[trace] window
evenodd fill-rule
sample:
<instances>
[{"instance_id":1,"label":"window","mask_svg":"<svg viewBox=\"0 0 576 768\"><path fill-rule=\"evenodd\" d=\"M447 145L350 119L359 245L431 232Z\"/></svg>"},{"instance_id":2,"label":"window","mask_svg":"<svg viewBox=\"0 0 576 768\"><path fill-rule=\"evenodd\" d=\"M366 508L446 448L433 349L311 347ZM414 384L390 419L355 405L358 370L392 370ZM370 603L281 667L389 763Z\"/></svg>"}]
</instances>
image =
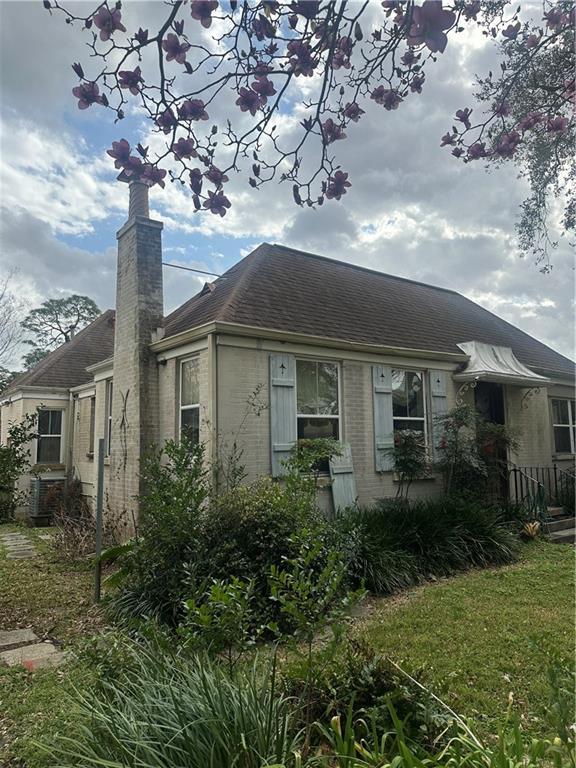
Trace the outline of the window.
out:
<instances>
[{"instance_id":1,"label":"window","mask_svg":"<svg viewBox=\"0 0 576 768\"><path fill-rule=\"evenodd\" d=\"M297 439L333 438L339 441L340 433L338 363L296 360L297 394Z\"/></svg>"},{"instance_id":2,"label":"window","mask_svg":"<svg viewBox=\"0 0 576 768\"><path fill-rule=\"evenodd\" d=\"M111 379L106 381L106 392L105 415L105 455L110 457L111 450L112 428L112 416L113 394L113 382Z\"/></svg>"},{"instance_id":3,"label":"window","mask_svg":"<svg viewBox=\"0 0 576 768\"><path fill-rule=\"evenodd\" d=\"M180 435L186 435L192 444L198 444L200 441L200 419L199 368L199 359L195 358L181 362L180 381Z\"/></svg>"},{"instance_id":4,"label":"window","mask_svg":"<svg viewBox=\"0 0 576 768\"><path fill-rule=\"evenodd\" d=\"M576 442L576 401L567 399L552 399L552 418L553 426L555 451L558 453L574 453Z\"/></svg>"},{"instance_id":5,"label":"window","mask_svg":"<svg viewBox=\"0 0 576 768\"><path fill-rule=\"evenodd\" d=\"M62 410L50 410L40 409L38 416L38 429L37 452L36 462L39 464L61 464L62 424Z\"/></svg>"},{"instance_id":6,"label":"window","mask_svg":"<svg viewBox=\"0 0 576 768\"><path fill-rule=\"evenodd\" d=\"M393 369L392 374L393 427L394 431L409 430L422 431L425 435L426 429L423 382L423 376L421 372L415 372Z\"/></svg>"}]
</instances>

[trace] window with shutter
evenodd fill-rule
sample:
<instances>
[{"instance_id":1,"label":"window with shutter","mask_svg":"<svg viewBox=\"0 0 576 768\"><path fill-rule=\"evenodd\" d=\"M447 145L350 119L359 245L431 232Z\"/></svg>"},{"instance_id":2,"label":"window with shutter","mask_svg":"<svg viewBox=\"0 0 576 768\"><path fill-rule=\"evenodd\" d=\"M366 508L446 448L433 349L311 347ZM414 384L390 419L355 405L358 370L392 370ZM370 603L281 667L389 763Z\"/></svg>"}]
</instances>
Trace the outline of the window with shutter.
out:
<instances>
[{"instance_id":1,"label":"window with shutter","mask_svg":"<svg viewBox=\"0 0 576 768\"><path fill-rule=\"evenodd\" d=\"M270 354L270 423L272 476L277 477L286 474L285 463L289 458L291 451L297 440L296 393L296 362L293 355L285 354Z\"/></svg>"},{"instance_id":2,"label":"window with shutter","mask_svg":"<svg viewBox=\"0 0 576 768\"><path fill-rule=\"evenodd\" d=\"M375 468L377 472L391 471L393 467L393 460L390 450L394 444L394 425L392 391L392 370L390 366L372 366L373 378L373 408L375 452Z\"/></svg>"},{"instance_id":3,"label":"window with shutter","mask_svg":"<svg viewBox=\"0 0 576 768\"><path fill-rule=\"evenodd\" d=\"M429 374L431 399L432 421L432 432L433 436L432 445L432 457L434 461L438 461L440 457L439 449L443 436L441 423L438 420L448 412L447 399L448 372L441 370L430 370Z\"/></svg>"}]
</instances>

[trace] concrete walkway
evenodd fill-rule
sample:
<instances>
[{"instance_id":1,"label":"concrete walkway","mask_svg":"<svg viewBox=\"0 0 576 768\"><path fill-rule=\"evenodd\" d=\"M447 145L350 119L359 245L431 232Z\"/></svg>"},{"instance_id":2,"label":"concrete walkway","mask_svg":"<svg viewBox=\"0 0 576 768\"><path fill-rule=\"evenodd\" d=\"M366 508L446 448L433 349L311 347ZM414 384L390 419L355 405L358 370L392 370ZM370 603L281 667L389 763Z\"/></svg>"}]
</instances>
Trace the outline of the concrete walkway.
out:
<instances>
[{"instance_id":1,"label":"concrete walkway","mask_svg":"<svg viewBox=\"0 0 576 768\"><path fill-rule=\"evenodd\" d=\"M0 535L0 544L7 550L6 559L27 559L35 557L37 554L36 549L32 541L25 534L19 533L5 533Z\"/></svg>"}]
</instances>

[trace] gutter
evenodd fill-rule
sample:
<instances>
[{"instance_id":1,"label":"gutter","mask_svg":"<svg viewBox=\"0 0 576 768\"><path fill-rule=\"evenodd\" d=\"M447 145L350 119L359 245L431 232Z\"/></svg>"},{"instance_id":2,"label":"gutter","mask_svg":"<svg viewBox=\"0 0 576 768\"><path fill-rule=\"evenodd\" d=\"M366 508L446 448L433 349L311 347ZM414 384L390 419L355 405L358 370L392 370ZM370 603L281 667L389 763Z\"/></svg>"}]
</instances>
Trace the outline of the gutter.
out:
<instances>
[{"instance_id":1,"label":"gutter","mask_svg":"<svg viewBox=\"0 0 576 768\"><path fill-rule=\"evenodd\" d=\"M382 355L383 354L408 357L424 357L430 359L447 360L452 363L469 361L469 355L462 353L454 353L381 345L363 342L355 342L342 339L282 331L275 329L217 321L202 325L197 327L163 339L151 344L151 349L156 352L160 352L206 336L213 333L218 333L272 340L343 349Z\"/></svg>"}]
</instances>

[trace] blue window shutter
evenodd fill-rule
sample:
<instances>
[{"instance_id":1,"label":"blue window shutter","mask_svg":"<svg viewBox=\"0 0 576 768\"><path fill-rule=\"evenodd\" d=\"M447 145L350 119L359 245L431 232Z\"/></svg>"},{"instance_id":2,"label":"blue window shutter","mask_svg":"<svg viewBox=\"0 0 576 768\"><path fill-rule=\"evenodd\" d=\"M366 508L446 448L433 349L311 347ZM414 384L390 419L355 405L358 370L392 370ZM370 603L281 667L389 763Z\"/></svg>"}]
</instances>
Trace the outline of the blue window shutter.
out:
<instances>
[{"instance_id":1,"label":"blue window shutter","mask_svg":"<svg viewBox=\"0 0 576 768\"><path fill-rule=\"evenodd\" d=\"M283 464L290 456L297 439L296 396L296 362L294 356L287 354L270 354L270 411L272 476L277 477L285 474L286 470Z\"/></svg>"},{"instance_id":2,"label":"blue window shutter","mask_svg":"<svg viewBox=\"0 0 576 768\"><path fill-rule=\"evenodd\" d=\"M332 490L334 506L335 511L355 505L357 500L357 492L352 457L351 448L348 443L341 443L341 450L342 452L340 456L333 456L329 462L330 474L332 482Z\"/></svg>"},{"instance_id":3,"label":"blue window shutter","mask_svg":"<svg viewBox=\"0 0 576 768\"><path fill-rule=\"evenodd\" d=\"M448 372L441 370L429 370L430 382L433 436L432 443L432 458L435 462L440 459L439 446L443 437L442 428L437 419L447 413L447 396Z\"/></svg>"},{"instance_id":4,"label":"blue window shutter","mask_svg":"<svg viewBox=\"0 0 576 768\"><path fill-rule=\"evenodd\" d=\"M393 457L390 450L394 445L394 437L392 391L392 370L390 366L372 366L373 378L373 400L374 422L375 456L375 467L377 472L391 471L394 467Z\"/></svg>"}]
</instances>

